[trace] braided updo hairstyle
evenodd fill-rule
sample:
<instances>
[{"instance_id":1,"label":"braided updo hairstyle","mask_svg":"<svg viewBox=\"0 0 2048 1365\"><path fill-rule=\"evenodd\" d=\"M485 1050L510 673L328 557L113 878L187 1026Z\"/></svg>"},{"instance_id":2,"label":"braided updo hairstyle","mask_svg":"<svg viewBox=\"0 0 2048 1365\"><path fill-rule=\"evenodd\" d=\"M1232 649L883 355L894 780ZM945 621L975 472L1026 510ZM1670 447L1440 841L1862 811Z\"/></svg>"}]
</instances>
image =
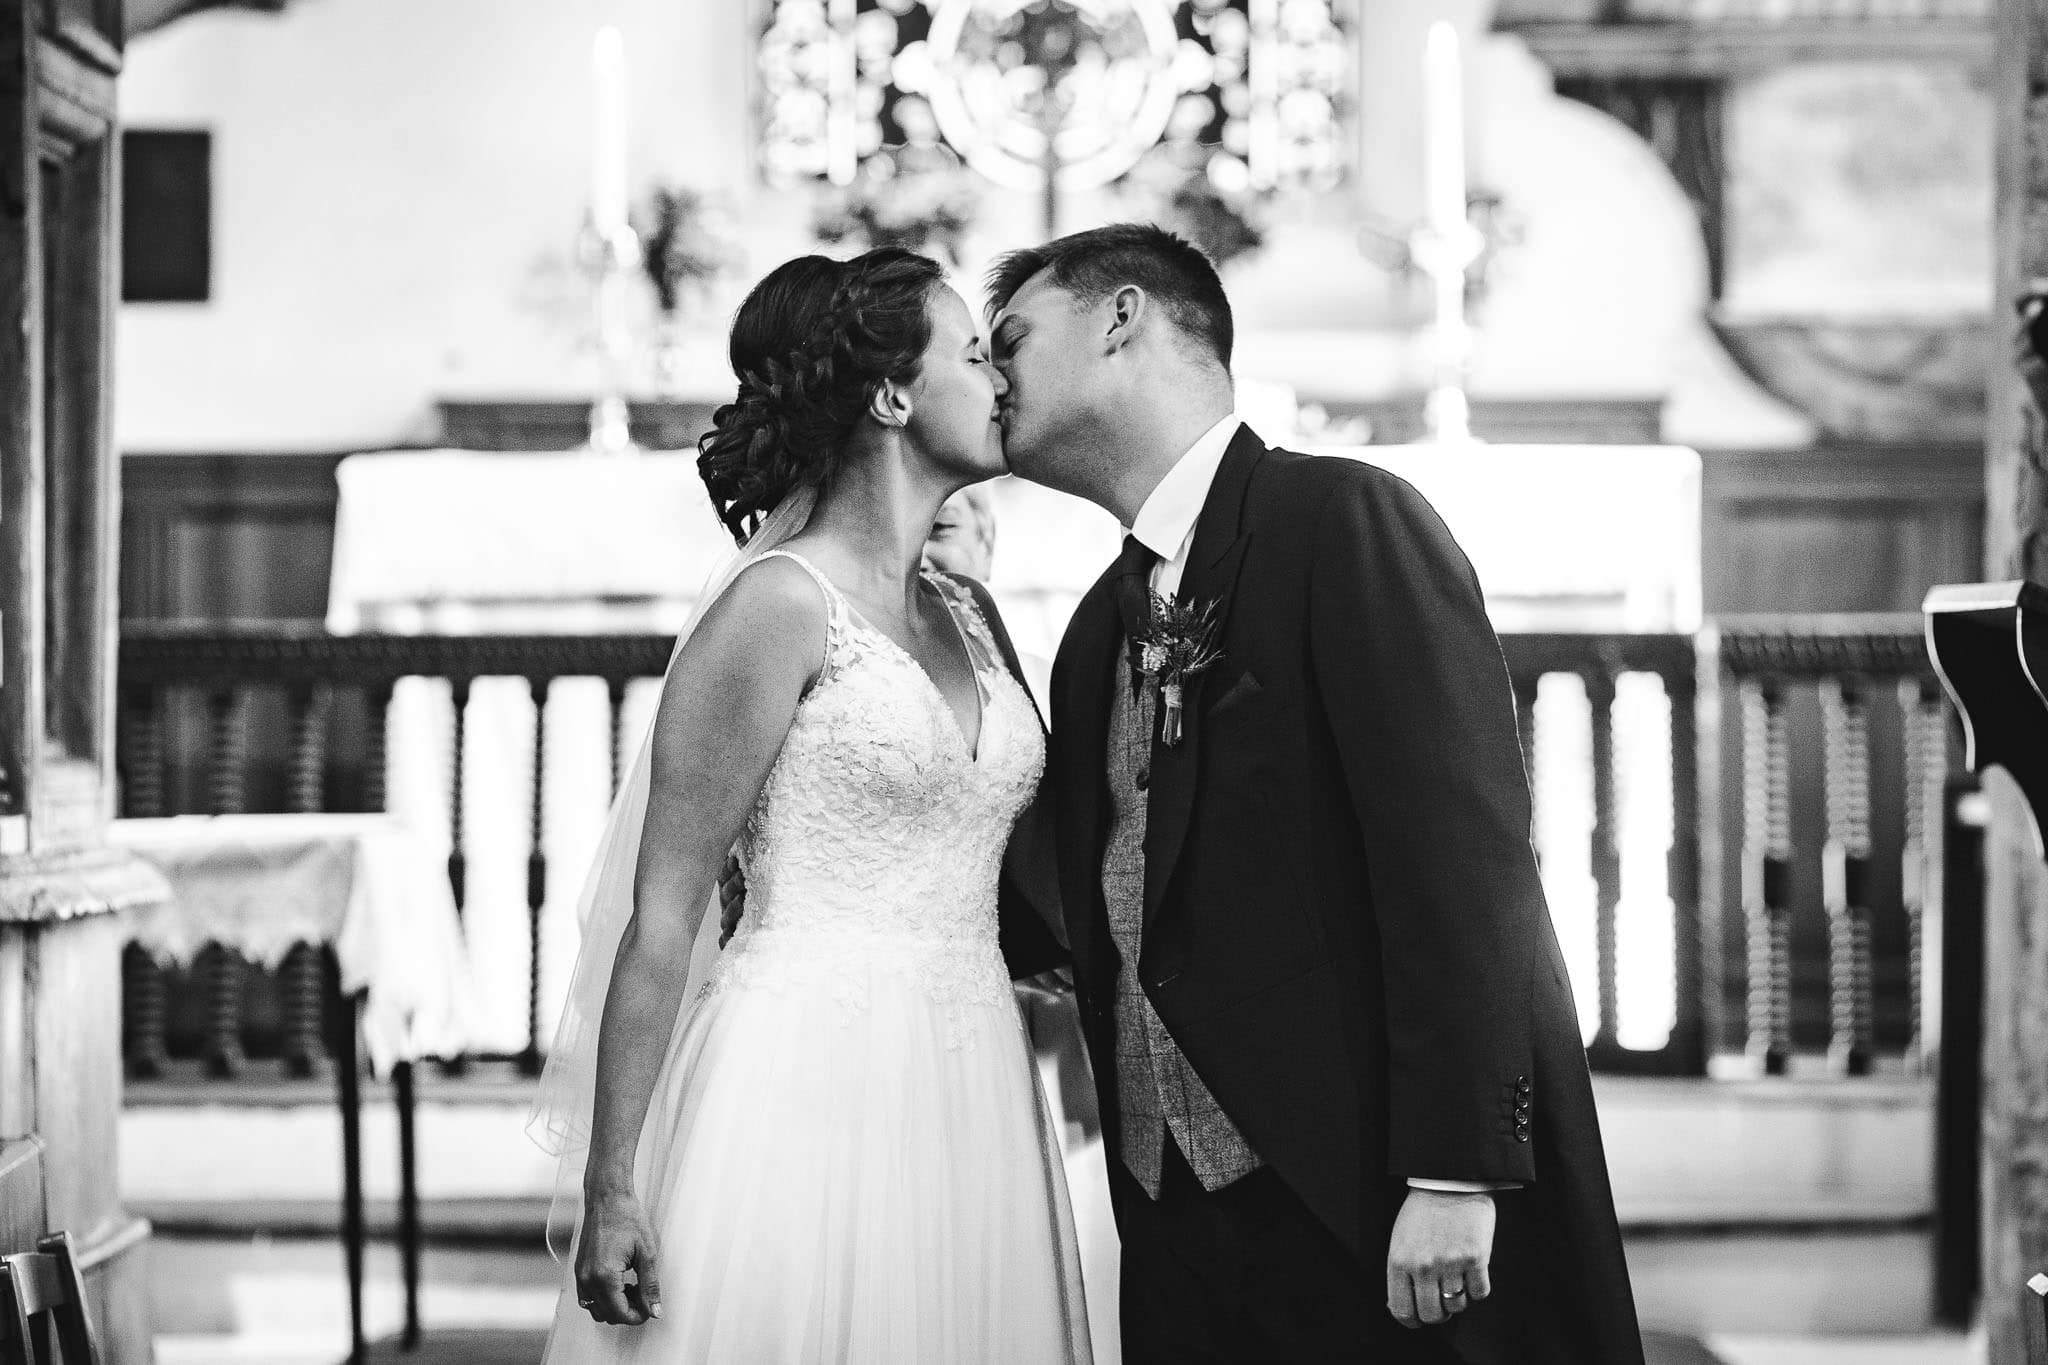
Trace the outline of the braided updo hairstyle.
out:
<instances>
[{"instance_id":1,"label":"braided updo hairstyle","mask_svg":"<svg viewBox=\"0 0 2048 1365\"><path fill-rule=\"evenodd\" d=\"M729 358L739 382L736 400L716 410L712 429L699 440L698 469L719 517L741 545L784 497L798 488L826 483L836 471L875 388L885 380L912 380L932 334L928 299L945 278L938 262L903 249L881 247L844 262L818 255L795 258L773 270L752 289L734 317Z\"/></svg>"}]
</instances>

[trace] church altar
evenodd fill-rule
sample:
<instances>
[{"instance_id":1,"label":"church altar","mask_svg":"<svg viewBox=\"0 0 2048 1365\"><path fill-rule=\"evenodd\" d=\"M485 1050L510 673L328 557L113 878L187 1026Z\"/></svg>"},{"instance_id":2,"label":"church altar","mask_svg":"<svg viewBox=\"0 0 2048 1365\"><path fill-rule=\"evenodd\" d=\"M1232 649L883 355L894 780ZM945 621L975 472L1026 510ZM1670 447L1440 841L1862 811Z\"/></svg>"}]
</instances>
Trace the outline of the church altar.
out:
<instances>
[{"instance_id":1,"label":"church altar","mask_svg":"<svg viewBox=\"0 0 2048 1365\"><path fill-rule=\"evenodd\" d=\"M679 629L709 572L731 543L710 512L691 459L665 454L631 459L435 450L378 452L349 457L337 467L338 507L327 625L335 634L669 633ZM394 689L387 720L386 810L445 859L459 842L467 863L458 909L474 994L473 1037L478 1050L516 1053L528 1042L530 936L526 858L537 826L548 863L540 928L541 1039L548 1035L575 950L574 904L610 798L611 710L603 679L565 679L550 687L543 724L545 778L534 791L537 710L530 685L522 678L476 678L463 711L461 775L456 777L456 722L451 685L443 679L407 678ZM627 691L625 733L636 741L651 715L657 685L644 680Z\"/></svg>"},{"instance_id":2,"label":"church altar","mask_svg":"<svg viewBox=\"0 0 2048 1365\"><path fill-rule=\"evenodd\" d=\"M1678 446L1555 445L1495 445L1477 443L1309 448L1311 453L1357 459L1385 468L1415 486L1438 511L1475 567L1496 632L1695 632L1702 622L1701 465L1697 452Z\"/></svg>"},{"instance_id":3,"label":"church altar","mask_svg":"<svg viewBox=\"0 0 2048 1365\"><path fill-rule=\"evenodd\" d=\"M634 460L523 458L488 452L435 450L379 453L345 459L336 469L339 496L327 627L340 634L360 631L473 633L502 630L674 630L725 547L690 458L670 454Z\"/></svg>"},{"instance_id":4,"label":"church altar","mask_svg":"<svg viewBox=\"0 0 2048 1365\"><path fill-rule=\"evenodd\" d=\"M341 633L670 633L682 623L731 541L710 510L689 451L626 456L402 450L343 461L328 628ZM1701 620L1699 457L1680 447L1487 445L1476 443L1321 447L1310 453L1374 462L1414 484L1437 508L1476 566L1498 631L1692 632ZM511 1052L526 1045L529 936L525 856L532 846L536 707L526 680L486 678L474 682L466 710L460 818L467 865L462 912L479 1048ZM576 947L574 905L608 805L611 710L602 679L557 681L548 694L539 825L548 868L540 930L541 1038L549 1036ZM1115 555L1122 531L1100 508L1013 478L994 484L997 532L991 587L1027 665L1042 673L1080 596ZM394 694L388 729L388 810L442 854L452 848L455 721L447 682L408 678ZM1583 705L1545 691L1539 751L1553 775L1587 768ZM623 753L632 755L650 722L659 686L644 679L626 693ZM1582 878L1552 888L1562 924L1581 920ZM1553 819L1554 866L1569 869L1584 839ZM1626 687L1616 712L1623 725L1654 725L1654 710L1637 719ZM1621 762L1669 762L1654 743ZM1552 811L1586 807L1573 793L1558 793ZM1261 409L1259 427L1284 420Z\"/></svg>"}]
</instances>

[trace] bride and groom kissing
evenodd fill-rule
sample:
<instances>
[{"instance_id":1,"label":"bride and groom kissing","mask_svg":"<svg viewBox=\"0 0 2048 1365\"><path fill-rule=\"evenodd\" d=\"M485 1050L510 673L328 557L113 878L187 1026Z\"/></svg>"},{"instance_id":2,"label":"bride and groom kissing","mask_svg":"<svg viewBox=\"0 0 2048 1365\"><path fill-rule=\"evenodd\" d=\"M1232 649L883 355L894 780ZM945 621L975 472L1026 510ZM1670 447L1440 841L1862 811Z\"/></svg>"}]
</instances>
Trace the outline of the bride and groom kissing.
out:
<instances>
[{"instance_id":1,"label":"bride and groom kissing","mask_svg":"<svg viewBox=\"0 0 2048 1365\"><path fill-rule=\"evenodd\" d=\"M1065 1171L1010 981L1070 966L1097 1085L1121 1259L1121 1350L1126 1361L1355 1361L1639 1365L1643 1356L1574 1005L1530 846L1530 798L1506 671L1472 568L1416 491L1367 463L1274 450L1232 415L1230 304L1207 258L1161 228L1117 224L1007 254L990 273L989 340L933 261L898 250L787 262L753 288L731 329L737 393L700 444L699 470L738 547L676 647L653 728L618 798L580 908L584 940L536 1112L538 1133L577 1178L573 1276L550 1333L549 1361L1074 1362L1091 1355ZM1128 529L1122 552L1078 603L1053 668L1048 735L987 589L919 566L927 529L951 492L1007 471L1098 503ZM745 873L745 914L721 951L716 880L735 845Z\"/></svg>"}]
</instances>

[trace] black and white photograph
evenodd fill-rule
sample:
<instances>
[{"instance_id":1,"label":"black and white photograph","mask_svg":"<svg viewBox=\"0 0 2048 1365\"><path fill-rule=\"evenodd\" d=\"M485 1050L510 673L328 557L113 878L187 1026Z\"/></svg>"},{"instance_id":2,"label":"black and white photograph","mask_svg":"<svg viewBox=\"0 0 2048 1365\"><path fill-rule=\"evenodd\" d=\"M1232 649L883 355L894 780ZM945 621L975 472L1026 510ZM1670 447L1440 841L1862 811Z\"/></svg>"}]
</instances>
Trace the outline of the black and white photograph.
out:
<instances>
[{"instance_id":1,"label":"black and white photograph","mask_svg":"<svg viewBox=\"0 0 2048 1365\"><path fill-rule=\"evenodd\" d=\"M2048 0L0 0L0 665L0 1365L2048 1365Z\"/></svg>"}]
</instances>

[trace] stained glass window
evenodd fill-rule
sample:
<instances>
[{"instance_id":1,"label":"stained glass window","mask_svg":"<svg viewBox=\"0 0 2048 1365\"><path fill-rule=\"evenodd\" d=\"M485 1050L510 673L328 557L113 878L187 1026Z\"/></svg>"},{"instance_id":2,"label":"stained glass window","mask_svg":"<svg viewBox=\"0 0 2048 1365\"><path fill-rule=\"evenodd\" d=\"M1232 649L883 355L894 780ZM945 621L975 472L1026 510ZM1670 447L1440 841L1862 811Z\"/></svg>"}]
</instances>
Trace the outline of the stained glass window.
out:
<instances>
[{"instance_id":1,"label":"stained glass window","mask_svg":"<svg viewBox=\"0 0 2048 1365\"><path fill-rule=\"evenodd\" d=\"M1230 163L1231 178L1263 188L1335 185L1345 173L1353 0L772 0L760 46L762 167L771 183L851 182L865 158L887 148L945 148L993 182L1018 186L1042 184L1049 167L1067 190L1114 180L1162 142Z\"/></svg>"}]
</instances>

